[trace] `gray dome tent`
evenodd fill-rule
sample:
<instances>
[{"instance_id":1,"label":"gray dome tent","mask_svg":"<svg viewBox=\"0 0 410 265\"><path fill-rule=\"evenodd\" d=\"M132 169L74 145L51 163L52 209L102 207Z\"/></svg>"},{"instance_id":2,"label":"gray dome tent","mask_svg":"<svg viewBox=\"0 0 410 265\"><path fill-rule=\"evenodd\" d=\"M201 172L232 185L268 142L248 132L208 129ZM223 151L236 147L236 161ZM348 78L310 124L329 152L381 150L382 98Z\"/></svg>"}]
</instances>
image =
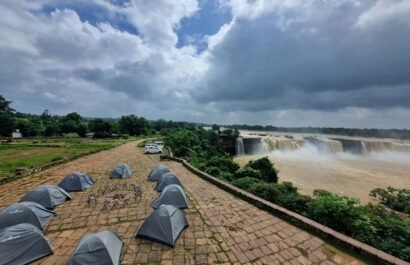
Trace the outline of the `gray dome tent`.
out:
<instances>
[{"instance_id":1,"label":"gray dome tent","mask_svg":"<svg viewBox=\"0 0 410 265\"><path fill-rule=\"evenodd\" d=\"M152 206L155 210L163 204L173 205L174 206L180 208L188 208L187 200L186 197L185 193L183 189L180 185L176 184L170 184L165 187L157 199L156 198L152 204Z\"/></svg>"},{"instance_id":2,"label":"gray dome tent","mask_svg":"<svg viewBox=\"0 0 410 265\"><path fill-rule=\"evenodd\" d=\"M5 228L0 230L0 265L16 265L27 264L33 261L53 253L52 248L47 240L44 236L41 230L31 224L25 223L20 224Z\"/></svg>"},{"instance_id":3,"label":"gray dome tent","mask_svg":"<svg viewBox=\"0 0 410 265\"><path fill-rule=\"evenodd\" d=\"M124 163L120 163L112 172L110 178L114 179L121 178L128 178L131 176L132 172L131 168L126 164Z\"/></svg>"},{"instance_id":4,"label":"gray dome tent","mask_svg":"<svg viewBox=\"0 0 410 265\"><path fill-rule=\"evenodd\" d=\"M0 213L0 229L1 229L18 224L23 223L27 223L31 224L35 226L39 229L43 230L44 225L52 218L54 214L52 211L48 210L41 205L37 203L33 202L19 202L21 203L16 203L9 206Z\"/></svg>"},{"instance_id":5,"label":"gray dome tent","mask_svg":"<svg viewBox=\"0 0 410 265\"><path fill-rule=\"evenodd\" d=\"M29 201L36 202L48 209L52 209L56 206L62 203L68 199L71 199L71 197L66 191L59 187L55 185L40 185L26 194L19 202Z\"/></svg>"},{"instance_id":6,"label":"gray dome tent","mask_svg":"<svg viewBox=\"0 0 410 265\"><path fill-rule=\"evenodd\" d=\"M161 177L164 174L170 172L170 169L167 167L163 165L158 165L152 169L148 176L148 180L151 181L158 181Z\"/></svg>"},{"instance_id":7,"label":"gray dome tent","mask_svg":"<svg viewBox=\"0 0 410 265\"><path fill-rule=\"evenodd\" d=\"M68 265L120 265L120 259L121 251L123 244L121 240L118 235L110 231L103 231L93 234L88 234L83 237L79 243L68 261Z\"/></svg>"},{"instance_id":8,"label":"gray dome tent","mask_svg":"<svg viewBox=\"0 0 410 265\"><path fill-rule=\"evenodd\" d=\"M188 223L183 212L179 209L174 206L170 205L162 205L152 213L144 222L137 233L136 237L149 240L167 245L173 247L175 246L176 241L182 232L188 225Z\"/></svg>"},{"instance_id":9,"label":"gray dome tent","mask_svg":"<svg viewBox=\"0 0 410 265\"><path fill-rule=\"evenodd\" d=\"M82 191L86 189L91 187L94 183L94 182L91 177L81 172L75 172L73 173L68 175L64 177L64 179L57 185L62 188L66 191Z\"/></svg>"},{"instance_id":10,"label":"gray dome tent","mask_svg":"<svg viewBox=\"0 0 410 265\"><path fill-rule=\"evenodd\" d=\"M163 174L160 180L159 179L155 188L156 191L160 192L168 185L173 184L177 184L183 187L181 183L175 174L171 172Z\"/></svg>"}]
</instances>

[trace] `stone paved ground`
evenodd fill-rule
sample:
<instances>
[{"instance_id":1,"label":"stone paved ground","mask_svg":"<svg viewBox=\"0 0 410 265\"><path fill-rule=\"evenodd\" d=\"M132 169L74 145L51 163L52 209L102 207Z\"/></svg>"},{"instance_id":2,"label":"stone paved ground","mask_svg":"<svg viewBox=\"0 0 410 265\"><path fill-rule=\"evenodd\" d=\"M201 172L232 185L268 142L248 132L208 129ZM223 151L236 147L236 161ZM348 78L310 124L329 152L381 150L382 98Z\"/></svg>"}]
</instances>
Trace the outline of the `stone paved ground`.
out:
<instances>
[{"instance_id":1,"label":"stone paved ground","mask_svg":"<svg viewBox=\"0 0 410 265\"><path fill-rule=\"evenodd\" d=\"M185 187L190 207L184 210L190 225L182 234L174 249L150 241L134 238L135 233L146 217L153 211L149 204L159 195L153 189L154 183L146 181L147 174L158 162L158 155L144 156L135 141L110 150L91 155L8 184L0 186L0 209L17 201L29 190L44 183L57 184L63 176L73 171L83 171L91 175L97 182L95 187L80 193L71 193L74 199L59 206L54 210L57 214L47 226L45 232L54 248L54 254L39 260L34 264L66 264L68 257L84 234L105 229L117 231L124 243L122 258L122 264L293 264L363 264L362 262L325 243L320 239L289 224L243 201L190 173L180 164L171 161L165 163L176 172ZM133 183L142 187L143 195L141 199L131 201L128 207L103 212L101 198L96 205L89 207L87 201L88 195L96 192L101 187L116 183ZM108 177L111 169L120 162L129 163L134 171L131 179L121 180L109 180Z\"/></svg>"}]
</instances>

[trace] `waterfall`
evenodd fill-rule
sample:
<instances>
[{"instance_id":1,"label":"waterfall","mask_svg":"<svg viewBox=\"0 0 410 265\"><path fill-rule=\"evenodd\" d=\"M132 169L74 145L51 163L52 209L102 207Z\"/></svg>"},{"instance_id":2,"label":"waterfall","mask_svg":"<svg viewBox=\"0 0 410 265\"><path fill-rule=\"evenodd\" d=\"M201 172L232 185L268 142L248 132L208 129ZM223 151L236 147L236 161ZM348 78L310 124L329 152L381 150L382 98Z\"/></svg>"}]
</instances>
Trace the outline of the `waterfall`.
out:
<instances>
[{"instance_id":1,"label":"waterfall","mask_svg":"<svg viewBox=\"0 0 410 265\"><path fill-rule=\"evenodd\" d=\"M306 137L305 139L310 143L314 145L319 151L329 153L336 153L343 152L344 150L342 142L338 140L325 138L323 137Z\"/></svg>"},{"instance_id":2,"label":"waterfall","mask_svg":"<svg viewBox=\"0 0 410 265\"><path fill-rule=\"evenodd\" d=\"M388 151L409 152L410 150L410 146L409 144L395 143L384 141L361 141L362 149L364 154L367 153L379 152Z\"/></svg>"},{"instance_id":3,"label":"waterfall","mask_svg":"<svg viewBox=\"0 0 410 265\"><path fill-rule=\"evenodd\" d=\"M410 144L395 143L392 145L392 149L395 151L404 152L410 152Z\"/></svg>"},{"instance_id":4,"label":"waterfall","mask_svg":"<svg viewBox=\"0 0 410 265\"><path fill-rule=\"evenodd\" d=\"M241 137L237 137L239 138L236 138L236 155L239 156L245 155L244 146L243 139Z\"/></svg>"},{"instance_id":5,"label":"waterfall","mask_svg":"<svg viewBox=\"0 0 410 265\"><path fill-rule=\"evenodd\" d=\"M325 145L326 151L330 153L338 153L343 152L343 146L341 142L336 140L325 139L324 141Z\"/></svg>"},{"instance_id":6,"label":"waterfall","mask_svg":"<svg viewBox=\"0 0 410 265\"><path fill-rule=\"evenodd\" d=\"M268 138L263 138L261 142L262 146L262 150L269 153L276 150L285 151L291 151L295 150L299 148L303 145L304 141L302 140L290 139L286 138L282 138L276 137L278 138L266 137Z\"/></svg>"}]
</instances>

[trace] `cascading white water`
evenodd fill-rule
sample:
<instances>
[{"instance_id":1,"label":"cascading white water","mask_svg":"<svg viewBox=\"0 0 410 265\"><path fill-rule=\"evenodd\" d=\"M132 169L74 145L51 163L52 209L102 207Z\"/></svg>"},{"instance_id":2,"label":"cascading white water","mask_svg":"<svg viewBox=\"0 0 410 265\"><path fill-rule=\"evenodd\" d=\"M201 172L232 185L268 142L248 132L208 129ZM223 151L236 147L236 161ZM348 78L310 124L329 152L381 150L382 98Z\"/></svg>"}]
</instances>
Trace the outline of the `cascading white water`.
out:
<instances>
[{"instance_id":1,"label":"cascading white water","mask_svg":"<svg viewBox=\"0 0 410 265\"><path fill-rule=\"evenodd\" d=\"M303 145L304 141L302 140L291 139L283 138L273 138L269 137L267 138L263 138L262 141L262 147L263 151L267 152L271 152L276 150L287 151L291 151L295 150L299 148Z\"/></svg>"},{"instance_id":2,"label":"cascading white water","mask_svg":"<svg viewBox=\"0 0 410 265\"><path fill-rule=\"evenodd\" d=\"M321 139L324 144L324 148L326 152L333 153L339 153L343 152L343 146L341 142L340 141L323 138L324 139Z\"/></svg>"},{"instance_id":3,"label":"cascading white water","mask_svg":"<svg viewBox=\"0 0 410 265\"><path fill-rule=\"evenodd\" d=\"M400 141L387 140L359 139L338 137L332 138L328 138L324 136L278 136L271 135L259 137L260 141L253 141L248 150L247 149L248 154L268 154L276 151L293 152L307 147L317 149L317 153L330 154L339 154L344 153L360 155L370 155L376 153L380 154L387 152L410 153L410 141ZM238 138L236 144L236 152L238 156L244 154L244 144L241 139ZM251 135L250 139L255 137ZM244 138L248 140L248 136Z\"/></svg>"},{"instance_id":4,"label":"cascading white water","mask_svg":"<svg viewBox=\"0 0 410 265\"><path fill-rule=\"evenodd\" d=\"M388 151L393 152L410 152L410 146L409 144L395 143L384 141L363 141L362 139L361 144L362 148L362 152L363 154L379 152L384 152Z\"/></svg>"},{"instance_id":5,"label":"cascading white water","mask_svg":"<svg viewBox=\"0 0 410 265\"><path fill-rule=\"evenodd\" d=\"M236 155L239 156L245 155L244 146L243 139L241 137L237 137L239 138L236 138Z\"/></svg>"}]
</instances>

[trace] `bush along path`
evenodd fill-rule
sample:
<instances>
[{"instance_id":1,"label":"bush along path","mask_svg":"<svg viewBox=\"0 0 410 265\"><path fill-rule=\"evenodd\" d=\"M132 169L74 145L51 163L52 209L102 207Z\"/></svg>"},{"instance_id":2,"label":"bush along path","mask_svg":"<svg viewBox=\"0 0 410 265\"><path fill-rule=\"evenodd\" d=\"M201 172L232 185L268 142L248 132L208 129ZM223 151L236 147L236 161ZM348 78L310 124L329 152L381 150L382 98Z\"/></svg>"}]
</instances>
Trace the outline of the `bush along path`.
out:
<instances>
[{"instance_id":1,"label":"bush along path","mask_svg":"<svg viewBox=\"0 0 410 265\"><path fill-rule=\"evenodd\" d=\"M406 261L410 261L410 221L390 211L386 210L384 206L370 204L363 206L358 199L331 193L325 190L316 190L312 196L303 195L298 192L297 188L289 182L278 183L278 172L266 157L250 162L242 168L233 161L232 157L225 153L218 144L219 134L212 130L192 127L190 128L180 128L169 132L165 139L167 145L173 150L174 156L185 159L195 167L209 174L243 189L266 200L307 217L346 235L379 249Z\"/></svg>"}]
</instances>

